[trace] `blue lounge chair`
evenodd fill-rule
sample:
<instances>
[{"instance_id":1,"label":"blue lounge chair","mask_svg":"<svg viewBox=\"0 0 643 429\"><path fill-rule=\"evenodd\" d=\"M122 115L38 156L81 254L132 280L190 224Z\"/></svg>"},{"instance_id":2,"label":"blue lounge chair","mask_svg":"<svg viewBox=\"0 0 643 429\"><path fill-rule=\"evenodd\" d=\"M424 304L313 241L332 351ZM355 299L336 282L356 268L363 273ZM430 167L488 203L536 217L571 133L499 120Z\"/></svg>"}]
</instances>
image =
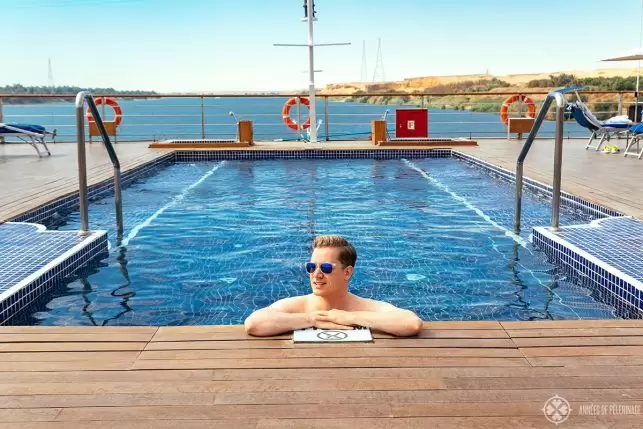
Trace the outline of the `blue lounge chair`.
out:
<instances>
[{"instance_id":1,"label":"blue lounge chair","mask_svg":"<svg viewBox=\"0 0 643 429\"><path fill-rule=\"evenodd\" d=\"M45 129L45 127L39 125L25 124L13 124L0 123L0 137L15 137L31 145L36 151L41 158L45 154L50 156L51 154L44 139L48 135L55 137L57 131L50 132ZM38 144L42 145L45 148L43 152L39 149Z\"/></svg>"},{"instance_id":2,"label":"blue lounge chair","mask_svg":"<svg viewBox=\"0 0 643 429\"><path fill-rule=\"evenodd\" d=\"M585 148L595 148L596 151L599 151L603 143L613 137L625 137L627 138L630 126L632 122L626 117L618 116L605 121L600 121L579 98L576 102L568 103L567 107L578 124L587 129L592 133ZM591 144L595 139L598 139L595 145Z\"/></svg>"},{"instance_id":3,"label":"blue lounge chair","mask_svg":"<svg viewBox=\"0 0 643 429\"><path fill-rule=\"evenodd\" d=\"M643 123L641 124L637 124L631 127L630 126L629 134L630 138L624 151L624 156L626 157L629 155L637 156L639 160L643 155L643 148L641 148L640 141L643 137ZM636 151L630 151L633 147L636 142Z\"/></svg>"}]
</instances>

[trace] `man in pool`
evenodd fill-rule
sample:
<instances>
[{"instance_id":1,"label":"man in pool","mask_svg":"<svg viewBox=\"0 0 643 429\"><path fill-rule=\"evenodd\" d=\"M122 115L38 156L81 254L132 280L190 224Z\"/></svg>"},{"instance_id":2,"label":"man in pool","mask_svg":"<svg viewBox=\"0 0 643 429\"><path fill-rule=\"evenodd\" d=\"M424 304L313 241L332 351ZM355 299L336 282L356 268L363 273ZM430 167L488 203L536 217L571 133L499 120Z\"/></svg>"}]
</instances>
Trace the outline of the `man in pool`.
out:
<instances>
[{"instance_id":1,"label":"man in pool","mask_svg":"<svg viewBox=\"0 0 643 429\"><path fill-rule=\"evenodd\" d=\"M398 308L389 303L358 297L348 291L348 285L353 273L357 255L355 248L346 240L339 236L326 235L317 237L314 242L311 260L305 264L310 280L313 294L282 299L265 308L255 311L245 320L245 329L248 334L255 336L269 336L300 329L313 327L323 329L350 329L359 326L399 336L410 336L418 334L422 328L422 320L411 311Z\"/></svg>"}]
</instances>

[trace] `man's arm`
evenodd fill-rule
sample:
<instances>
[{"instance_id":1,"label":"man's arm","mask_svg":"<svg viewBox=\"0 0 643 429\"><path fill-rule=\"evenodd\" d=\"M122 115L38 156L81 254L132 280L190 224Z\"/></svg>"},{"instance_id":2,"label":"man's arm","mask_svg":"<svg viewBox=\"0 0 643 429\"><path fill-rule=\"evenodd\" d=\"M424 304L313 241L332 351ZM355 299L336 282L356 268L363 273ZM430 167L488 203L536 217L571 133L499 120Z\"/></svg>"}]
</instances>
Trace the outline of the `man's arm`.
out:
<instances>
[{"instance_id":1,"label":"man's arm","mask_svg":"<svg viewBox=\"0 0 643 429\"><path fill-rule=\"evenodd\" d=\"M253 313L246 319L244 324L246 333L255 336L270 336L305 328L315 327L323 329L352 329L352 326L338 324L330 321L318 320L317 314L321 312L301 312L305 308L302 303L303 297L294 297L292 298L286 298L278 301L268 307L258 310Z\"/></svg>"},{"instance_id":2,"label":"man's arm","mask_svg":"<svg viewBox=\"0 0 643 429\"><path fill-rule=\"evenodd\" d=\"M380 302L377 311L361 311L349 312L341 310L332 310L325 312L319 312L317 319L334 323L365 327L398 336L412 336L417 334L422 330L423 322L416 314L409 310L404 310L396 307L391 304Z\"/></svg>"},{"instance_id":3,"label":"man's arm","mask_svg":"<svg viewBox=\"0 0 643 429\"><path fill-rule=\"evenodd\" d=\"M246 333L255 336L271 336L294 330L307 328L312 326L309 313L303 312L298 312L300 306L300 301L302 297L293 297L280 300L265 308L255 311L245 320L244 324Z\"/></svg>"}]
</instances>

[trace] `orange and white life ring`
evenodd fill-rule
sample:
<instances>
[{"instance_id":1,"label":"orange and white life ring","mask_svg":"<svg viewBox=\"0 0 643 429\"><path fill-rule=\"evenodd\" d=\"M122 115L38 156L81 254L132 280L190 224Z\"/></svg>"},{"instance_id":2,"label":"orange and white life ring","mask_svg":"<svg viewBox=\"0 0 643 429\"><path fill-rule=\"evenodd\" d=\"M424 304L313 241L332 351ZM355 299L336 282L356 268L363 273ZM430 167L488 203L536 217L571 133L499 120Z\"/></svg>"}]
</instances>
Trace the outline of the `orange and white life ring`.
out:
<instances>
[{"instance_id":1,"label":"orange and white life ring","mask_svg":"<svg viewBox=\"0 0 643 429\"><path fill-rule=\"evenodd\" d=\"M116 127L120 124L122 120L122 110L115 99L108 97L100 97L96 99L95 103L97 106L100 105L105 104L112 107L115 116L114 120ZM94 122L94 119L88 106L86 113L87 120L90 122Z\"/></svg>"},{"instance_id":2,"label":"orange and white life ring","mask_svg":"<svg viewBox=\"0 0 643 429\"><path fill-rule=\"evenodd\" d=\"M292 97L285 103L282 109L282 117L285 124L290 128L294 130L298 130L297 123L291 119L290 114L290 110L293 106L297 104L297 99L299 98L300 103L304 105L308 108L311 106L308 99L304 97ZM308 117L306 121L302 124L301 129L308 129L310 126L310 117Z\"/></svg>"},{"instance_id":3,"label":"orange and white life ring","mask_svg":"<svg viewBox=\"0 0 643 429\"><path fill-rule=\"evenodd\" d=\"M535 118L536 111L536 107L532 99L526 96L522 95L515 95L506 99L503 103L500 110L500 116L502 121L506 124L508 123L508 113L509 105L515 102L519 101L524 103L527 105L528 111L527 116L530 118Z\"/></svg>"}]
</instances>

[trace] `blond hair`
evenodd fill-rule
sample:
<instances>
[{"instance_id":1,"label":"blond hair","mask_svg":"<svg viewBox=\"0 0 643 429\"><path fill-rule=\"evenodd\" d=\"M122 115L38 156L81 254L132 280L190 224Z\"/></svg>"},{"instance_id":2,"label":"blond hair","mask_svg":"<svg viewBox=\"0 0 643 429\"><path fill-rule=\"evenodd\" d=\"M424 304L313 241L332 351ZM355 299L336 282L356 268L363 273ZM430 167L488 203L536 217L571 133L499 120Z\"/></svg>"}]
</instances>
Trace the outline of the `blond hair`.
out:
<instances>
[{"instance_id":1,"label":"blond hair","mask_svg":"<svg viewBox=\"0 0 643 429\"><path fill-rule=\"evenodd\" d=\"M336 235L322 235L315 238L313 245L313 249L318 248L334 247L339 249L339 260L343 267L351 266L355 266L357 258L357 251L347 240L340 236Z\"/></svg>"}]
</instances>

